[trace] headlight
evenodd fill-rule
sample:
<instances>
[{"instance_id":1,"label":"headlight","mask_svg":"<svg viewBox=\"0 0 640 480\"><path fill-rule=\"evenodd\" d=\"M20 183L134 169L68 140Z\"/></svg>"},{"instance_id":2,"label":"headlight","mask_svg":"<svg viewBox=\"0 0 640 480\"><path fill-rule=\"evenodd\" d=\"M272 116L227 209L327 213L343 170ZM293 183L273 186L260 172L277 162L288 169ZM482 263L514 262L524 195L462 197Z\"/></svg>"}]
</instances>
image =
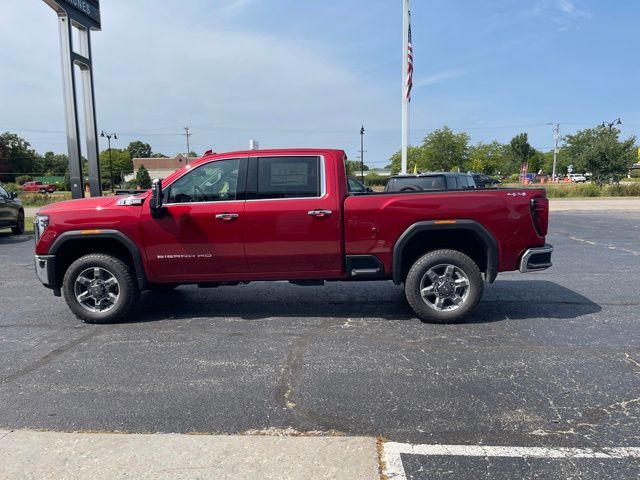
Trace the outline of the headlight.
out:
<instances>
[{"instance_id":1,"label":"headlight","mask_svg":"<svg viewBox=\"0 0 640 480\"><path fill-rule=\"evenodd\" d=\"M49 225L49 215L39 215L37 214L34 222L35 238L36 243Z\"/></svg>"}]
</instances>

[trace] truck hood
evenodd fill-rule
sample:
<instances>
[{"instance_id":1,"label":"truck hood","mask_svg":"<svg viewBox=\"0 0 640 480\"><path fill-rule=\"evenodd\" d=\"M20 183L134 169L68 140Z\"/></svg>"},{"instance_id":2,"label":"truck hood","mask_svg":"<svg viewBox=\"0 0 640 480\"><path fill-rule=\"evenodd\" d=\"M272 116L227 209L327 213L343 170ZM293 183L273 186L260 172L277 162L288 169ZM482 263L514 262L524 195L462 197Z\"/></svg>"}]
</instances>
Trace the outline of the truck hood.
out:
<instances>
[{"instance_id":1,"label":"truck hood","mask_svg":"<svg viewBox=\"0 0 640 480\"><path fill-rule=\"evenodd\" d=\"M62 201L47 205L40 208L36 213L43 214L47 214L74 211L100 210L106 207L115 207L118 201L128 198L126 195L120 195L118 196L96 197L73 200ZM134 195L139 198L145 198L148 194L148 192L144 192L146 193Z\"/></svg>"}]
</instances>

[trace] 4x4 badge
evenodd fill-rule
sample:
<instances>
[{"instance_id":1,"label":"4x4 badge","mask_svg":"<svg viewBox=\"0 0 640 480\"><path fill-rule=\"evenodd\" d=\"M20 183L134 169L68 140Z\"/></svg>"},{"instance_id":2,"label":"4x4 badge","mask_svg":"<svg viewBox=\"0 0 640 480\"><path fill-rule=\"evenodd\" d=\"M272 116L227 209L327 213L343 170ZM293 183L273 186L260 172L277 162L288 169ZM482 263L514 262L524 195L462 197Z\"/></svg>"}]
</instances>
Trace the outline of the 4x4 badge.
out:
<instances>
[{"instance_id":1,"label":"4x4 badge","mask_svg":"<svg viewBox=\"0 0 640 480\"><path fill-rule=\"evenodd\" d=\"M511 193L507 193L507 196L514 196L512 197L518 196L522 196L524 197L528 194L524 192L513 192Z\"/></svg>"}]
</instances>

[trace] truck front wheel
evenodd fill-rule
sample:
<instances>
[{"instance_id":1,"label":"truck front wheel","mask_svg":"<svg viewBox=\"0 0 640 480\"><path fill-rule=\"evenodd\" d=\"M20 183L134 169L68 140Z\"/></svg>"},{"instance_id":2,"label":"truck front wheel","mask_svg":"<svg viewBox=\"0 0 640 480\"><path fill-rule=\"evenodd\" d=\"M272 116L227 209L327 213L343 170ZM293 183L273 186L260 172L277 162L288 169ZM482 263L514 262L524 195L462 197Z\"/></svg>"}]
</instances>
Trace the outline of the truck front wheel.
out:
<instances>
[{"instance_id":1,"label":"truck front wheel","mask_svg":"<svg viewBox=\"0 0 640 480\"><path fill-rule=\"evenodd\" d=\"M88 254L74 261L66 271L63 281L63 290L65 301L76 317L88 323L113 323L124 317L136 303L140 292L128 265L114 256L104 254Z\"/></svg>"},{"instance_id":2,"label":"truck front wheel","mask_svg":"<svg viewBox=\"0 0 640 480\"><path fill-rule=\"evenodd\" d=\"M473 311L481 299L484 286L482 276L475 262L468 256L456 250L443 249L429 252L417 260L410 269L405 282L405 294L408 302L416 314L421 320L432 323L453 323L461 320Z\"/></svg>"}]
</instances>

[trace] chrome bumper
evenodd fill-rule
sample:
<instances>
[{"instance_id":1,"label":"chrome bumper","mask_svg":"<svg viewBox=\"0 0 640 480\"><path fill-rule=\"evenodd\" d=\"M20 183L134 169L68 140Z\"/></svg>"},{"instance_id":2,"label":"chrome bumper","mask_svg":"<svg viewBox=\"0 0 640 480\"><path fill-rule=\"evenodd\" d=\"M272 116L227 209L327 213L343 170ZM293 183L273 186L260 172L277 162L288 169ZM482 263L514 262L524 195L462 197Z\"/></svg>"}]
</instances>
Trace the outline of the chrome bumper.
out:
<instances>
[{"instance_id":1,"label":"chrome bumper","mask_svg":"<svg viewBox=\"0 0 640 480\"><path fill-rule=\"evenodd\" d=\"M55 284L55 255L35 255L34 261L36 274L38 278L45 287L54 289L57 288Z\"/></svg>"},{"instance_id":2,"label":"chrome bumper","mask_svg":"<svg viewBox=\"0 0 640 480\"><path fill-rule=\"evenodd\" d=\"M543 270L552 266L551 255L553 251L553 245L546 244L542 247L536 247L528 249L525 252L522 256L519 265L519 271L524 273Z\"/></svg>"}]
</instances>

